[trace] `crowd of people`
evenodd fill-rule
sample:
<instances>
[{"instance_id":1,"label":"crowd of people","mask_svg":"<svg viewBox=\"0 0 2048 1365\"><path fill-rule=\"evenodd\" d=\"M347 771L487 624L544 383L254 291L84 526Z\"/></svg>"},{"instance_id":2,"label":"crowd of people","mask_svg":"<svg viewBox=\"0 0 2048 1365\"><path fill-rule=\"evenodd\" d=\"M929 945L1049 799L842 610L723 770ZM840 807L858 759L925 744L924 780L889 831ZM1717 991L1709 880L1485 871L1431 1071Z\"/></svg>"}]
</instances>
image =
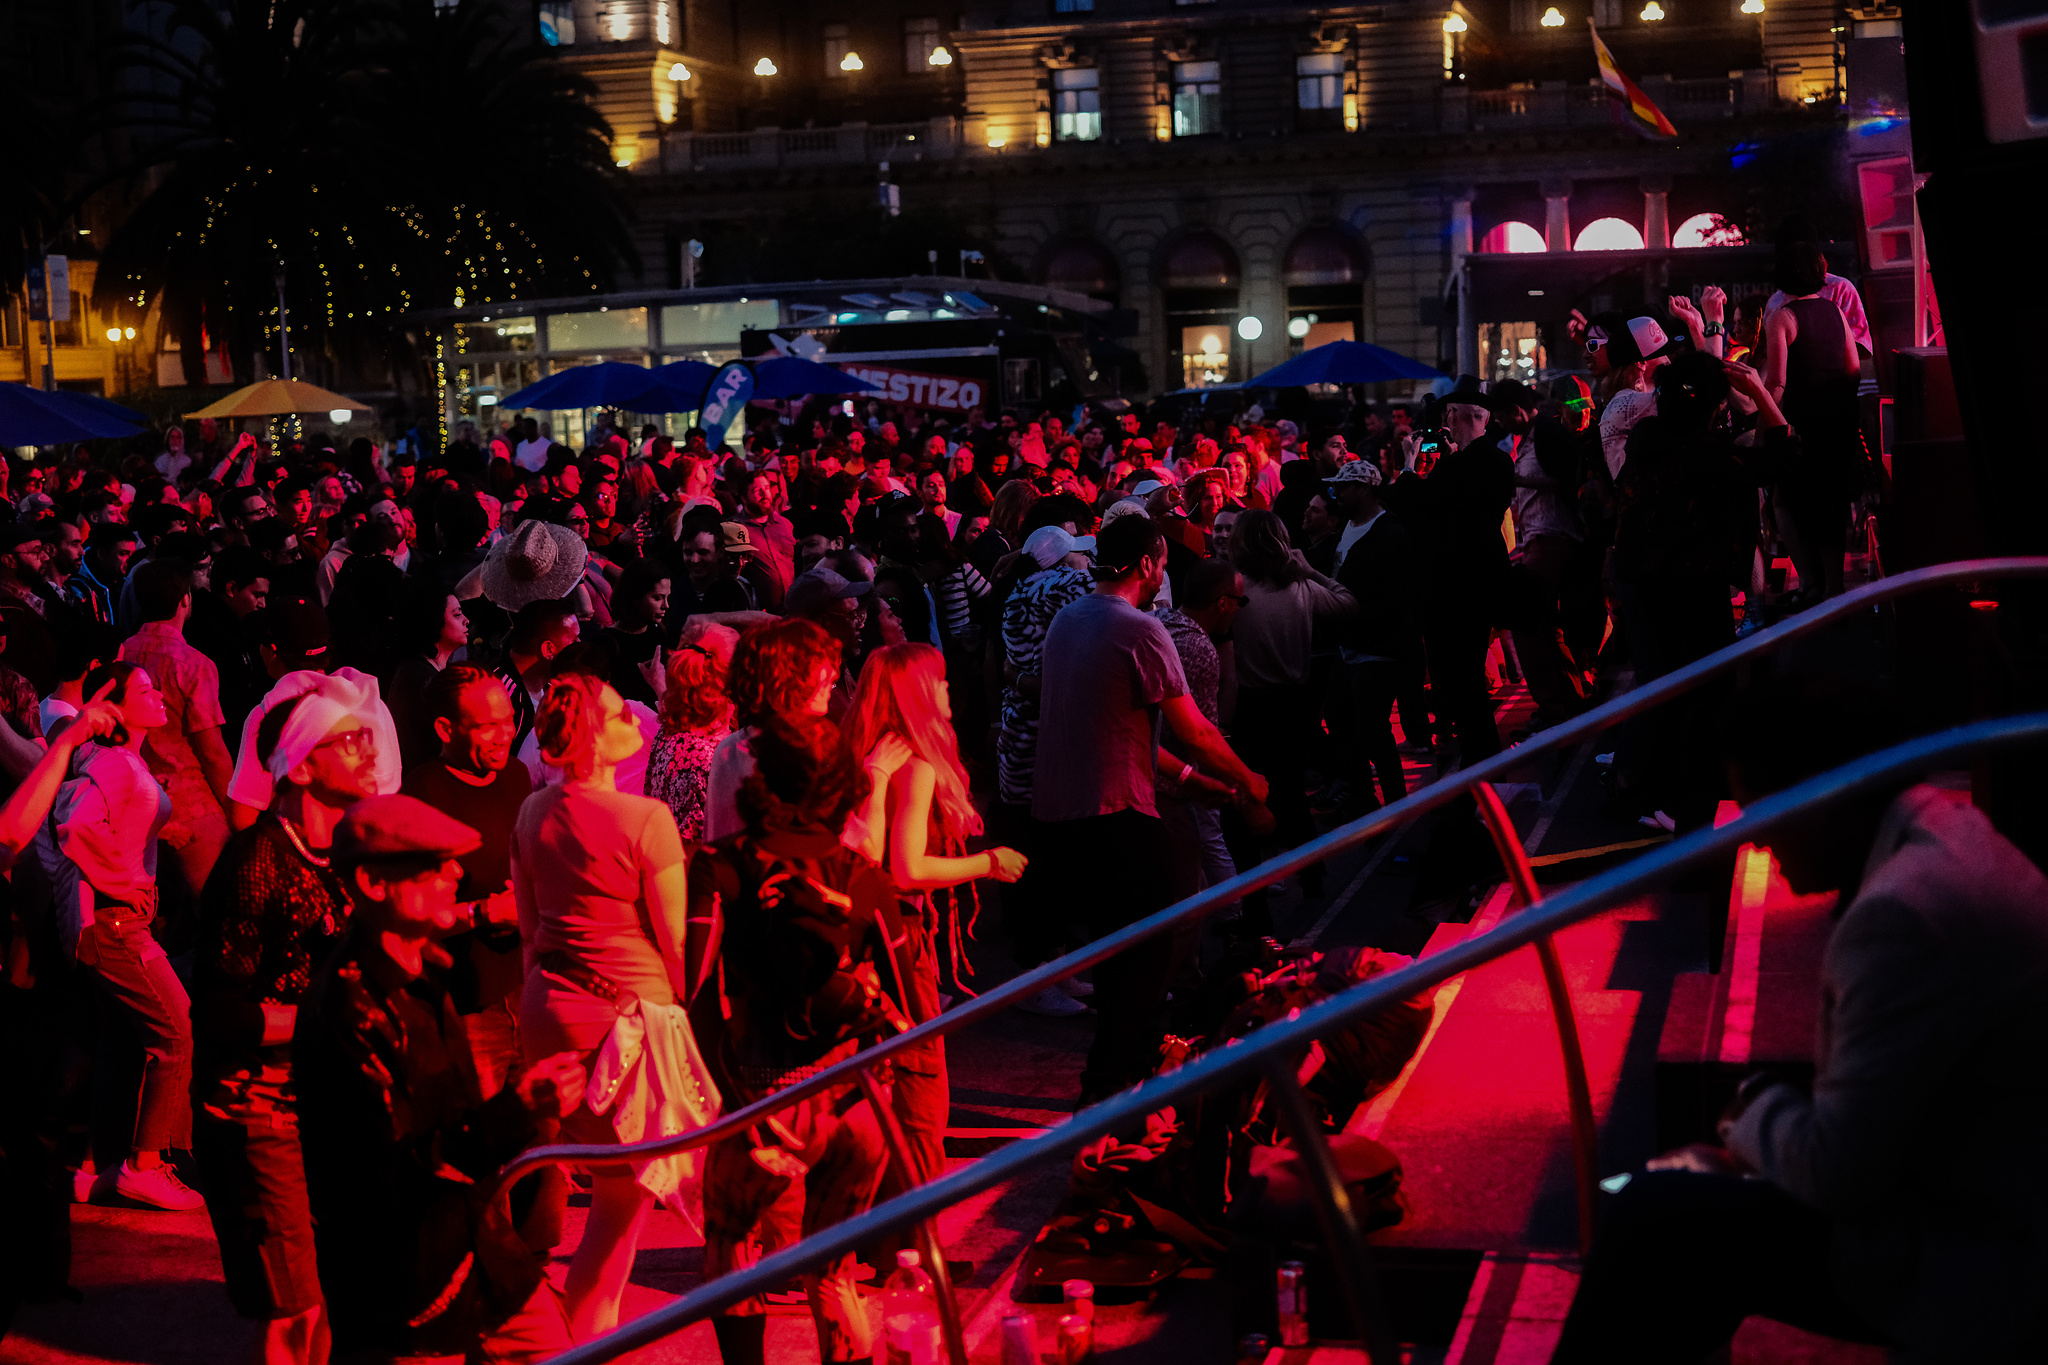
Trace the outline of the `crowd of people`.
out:
<instances>
[{"instance_id":1,"label":"crowd of people","mask_svg":"<svg viewBox=\"0 0 2048 1365\"><path fill-rule=\"evenodd\" d=\"M235 434L199 421L114 461L47 454L5 466L14 518L0 536L0 765L10 786L0 841L11 862L6 973L9 1201L43 1240L13 1245L22 1293L63 1292L66 1199L209 1211L236 1309L264 1322L267 1361L457 1353L533 1361L614 1326L640 1231L655 1201L702 1212L708 1273L736 1268L942 1168L949 1085L941 1042L897 1057L886 1093L917 1170L893 1169L864 1093L838 1087L707 1153L601 1167L562 1292L540 1272L561 1234L567 1182L545 1171L493 1202L493 1172L534 1141L613 1144L679 1132L803 1079L971 993L982 884L997 882L1011 953L1034 966L1314 836L1317 816L1359 813L1405 795L1404 758L1469 763L1501 750L1489 677L1518 669L1548 725L1593 704L1625 654L1642 680L1711 650L1757 619L1764 546L1782 540L1807 598L1840 588L1843 532L1865 476L1854 406L1859 325L1811 242L1787 241L1778 260L1784 305L1755 320L1762 370L1730 357L1720 290L1670 303L1677 341L1656 318L1578 319L1593 380L1457 382L1421 399L1292 419L1113 407L944 419L861 400L764 415L737 451L600 416L576 451L534 417L457 428L438 450ZM1163 936L1029 1002L1038 1014L1097 1016L1079 1090L1084 1105L1153 1074L1185 942ZM1712 813L1683 725L1623 736L1615 782L1643 819L1698 824ZM874 1348L850 1256L806 1282L826 1361L866 1360ZM756 1299L714 1319L726 1361L761 1360L765 1308ZM1256 896L1222 930L1257 937L1272 925Z\"/></svg>"}]
</instances>

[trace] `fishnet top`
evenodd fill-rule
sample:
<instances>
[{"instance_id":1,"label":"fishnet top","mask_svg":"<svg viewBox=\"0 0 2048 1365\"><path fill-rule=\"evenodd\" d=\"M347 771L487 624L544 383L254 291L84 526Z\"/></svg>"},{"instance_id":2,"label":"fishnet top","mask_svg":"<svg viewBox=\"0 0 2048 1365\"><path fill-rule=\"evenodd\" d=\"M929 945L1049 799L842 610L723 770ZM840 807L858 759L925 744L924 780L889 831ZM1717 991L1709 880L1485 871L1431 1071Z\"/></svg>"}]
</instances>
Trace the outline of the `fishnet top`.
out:
<instances>
[{"instance_id":1,"label":"fishnet top","mask_svg":"<svg viewBox=\"0 0 2048 1365\"><path fill-rule=\"evenodd\" d=\"M195 1070L216 1077L262 1065L263 1004L300 1004L311 984L313 974L347 927L350 900L337 874L309 859L277 816L266 811L254 825L230 838L202 893L193 997Z\"/></svg>"}]
</instances>

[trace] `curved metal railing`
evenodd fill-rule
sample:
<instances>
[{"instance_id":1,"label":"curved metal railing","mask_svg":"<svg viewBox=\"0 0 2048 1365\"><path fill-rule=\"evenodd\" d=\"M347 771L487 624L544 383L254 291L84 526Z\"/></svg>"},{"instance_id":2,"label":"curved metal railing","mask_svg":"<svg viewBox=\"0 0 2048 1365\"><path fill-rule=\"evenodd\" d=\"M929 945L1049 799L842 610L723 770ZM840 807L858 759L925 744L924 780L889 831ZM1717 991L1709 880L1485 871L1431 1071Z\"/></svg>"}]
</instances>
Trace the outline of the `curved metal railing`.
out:
<instances>
[{"instance_id":1,"label":"curved metal railing","mask_svg":"<svg viewBox=\"0 0 2048 1365\"><path fill-rule=\"evenodd\" d=\"M1405 821L1451 803L1471 789L1481 789L1480 805L1522 902L1534 901L1534 887L1511 828L1489 786L1540 756L1567 747L1696 688L1755 657L1893 599L1928 588L2006 578L2048 577L2048 557L2005 557L1932 566L1865 585L1683 667L1502 752L1447 776L1395 802L1064 956L1026 972L961 1005L799 1083L690 1132L638 1144L549 1146L525 1152L500 1171L496 1192L500 1198L525 1174L546 1164L596 1165L690 1150L712 1144L828 1088L858 1083L874 1097L869 1068L921 1040L945 1036L1031 997L1043 988L1091 967L1140 942L1206 916L1296 872L1356 846ZM781 1268L756 1280L756 1269L729 1276L559 1359L576 1362L604 1360L757 1291L751 1287L707 1303L700 1312L673 1319L670 1326L643 1332L642 1325L661 1319L731 1280L758 1286L780 1283L800 1265L789 1258L816 1245L822 1250L801 1260L804 1268L827 1260L859 1241L838 1239L841 1229L865 1225L881 1212L912 1206L921 1211L888 1222L886 1231L922 1221L953 1200L928 1203L920 1196L956 1182L958 1175L924 1185L839 1228L821 1232L759 1264ZM1591 1234L1592 1114L1569 1003L1552 954L1543 965L1564 1048L1579 1182L1582 1244ZM1017 1144L977 1164L977 1170L1023 1149L1040 1152L1039 1160L1065 1153L1131 1115L1123 1103L1136 1093L1152 1096L1136 1113L1147 1112L1168 1097L1155 1092L1156 1080L1103 1103L1041 1138ZM924 1227L923 1239L938 1287L947 1343L954 1365L966 1365L964 1343L933 1228ZM1362 1237L1357 1237L1355 1261L1361 1270L1353 1309L1376 1360L1394 1358L1382 1354L1391 1344L1371 1340L1384 1315L1372 1310ZM1597 877L1564 895L1545 901L1542 915L1522 914L1513 923L1546 920L1581 901L1585 887L1601 885L1607 878ZM1275 1085L1284 1117L1306 1116L1307 1109L1289 1074L1287 1085ZM1342 1234L1349 1211L1325 1207L1326 1230L1340 1250L1355 1239ZM894 1158L917 1179L914 1164L893 1125L883 1124ZM1631 863L1625 871L1663 866L1675 845ZM1480 942L1494 942L1501 929L1427 960L1432 967ZM1717 829L1709 841L1713 854L1738 846L1748 838L1727 841ZM1503 945L1499 952L1549 938L1538 932ZM633 1339L604 1354L585 1355L630 1332ZM1415 985L1413 990L1457 974L1476 960ZM1259 1033L1259 1056L1271 1050L1271 1027ZM988 1180L960 1190L959 1199L994 1182ZM1374 982L1403 979L1424 963ZM1756 828L1747 817L1722 829ZM1113 1110L1117 1117L1098 1125L1093 1117ZM1090 1120L1083 1135L1076 1126L1083 1117ZM1043 1150L1040 1145L1056 1137L1059 1145ZM1705 833L1680 842L1691 847ZM1244 1063L1234 1063L1233 1076L1241 1073ZM1713 855L1703 852L1683 866ZM1308 1134L1297 1132L1297 1141L1308 1143ZM1245 1049L1227 1049L1233 1058Z\"/></svg>"}]
</instances>

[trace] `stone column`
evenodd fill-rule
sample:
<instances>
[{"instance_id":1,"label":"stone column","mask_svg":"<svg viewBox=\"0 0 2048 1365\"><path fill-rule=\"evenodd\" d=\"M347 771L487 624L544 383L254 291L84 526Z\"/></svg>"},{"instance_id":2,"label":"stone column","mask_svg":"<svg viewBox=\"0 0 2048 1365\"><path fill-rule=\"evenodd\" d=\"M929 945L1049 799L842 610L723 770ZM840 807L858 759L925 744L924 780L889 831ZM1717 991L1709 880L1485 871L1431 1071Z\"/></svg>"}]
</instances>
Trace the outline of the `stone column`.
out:
<instances>
[{"instance_id":1,"label":"stone column","mask_svg":"<svg viewBox=\"0 0 2048 1365\"><path fill-rule=\"evenodd\" d=\"M1546 202L1545 245L1548 252L1570 251L1572 239L1569 206L1572 185L1569 178L1547 177L1539 185Z\"/></svg>"},{"instance_id":2,"label":"stone column","mask_svg":"<svg viewBox=\"0 0 2048 1365\"><path fill-rule=\"evenodd\" d=\"M1456 341L1457 368L1460 374L1477 374L1477 325L1470 299L1470 278L1468 260L1474 249L1473 213L1473 192L1468 190L1460 193L1451 203L1450 235L1451 275L1457 298Z\"/></svg>"},{"instance_id":3,"label":"stone column","mask_svg":"<svg viewBox=\"0 0 2048 1365\"><path fill-rule=\"evenodd\" d=\"M1671 235L1668 217L1668 195L1671 183L1669 177L1659 176L1640 177L1639 183L1644 196L1644 223L1643 234L1646 247L1653 249L1668 248L1671 244Z\"/></svg>"}]
</instances>

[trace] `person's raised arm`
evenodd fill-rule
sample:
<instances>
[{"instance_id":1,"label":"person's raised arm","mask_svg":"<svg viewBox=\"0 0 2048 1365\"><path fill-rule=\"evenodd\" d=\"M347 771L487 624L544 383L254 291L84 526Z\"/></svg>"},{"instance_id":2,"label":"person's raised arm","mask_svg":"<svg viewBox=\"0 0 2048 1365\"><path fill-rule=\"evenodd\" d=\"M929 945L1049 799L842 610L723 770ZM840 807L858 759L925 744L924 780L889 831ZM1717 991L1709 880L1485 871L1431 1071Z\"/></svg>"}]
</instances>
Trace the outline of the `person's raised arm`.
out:
<instances>
[{"instance_id":1,"label":"person's raised arm","mask_svg":"<svg viewBox=\"0 0 2048 1365\"><path fill-rule=\"evenodd\" d=\"M893 816L890 821L889 873L899 891L942 889L981 878L1013 883L1022 872L1026 860L1012 848L994 848L981 853L958 857L934 855L928 852L931 810L935 781L934 769L923 760L913 758L897 776Z\"/></svg>"},{"instance_id":2,"label":"person's raised arm","mask_svg":"<svg viewBox=\"0 0 2048 1365\"><path fill-rule=\"evenodd\" d=\"M1251 771L1235 753L1220 732L1201 712L1191 696L1183 693L1162 702L1162 711L1168 727L1195 761L1215 775L1220 776L1235 788L1249 793L1255 801L1264 804L1268 793L1268 783L1264 777Z\"/></svg>"},{"instance_id":3,"label":"person's raised arm","mask_svg":"<svg viewBox=\"0 0 2048 1365\"><path fill-rule=\"evenodd\" d=\"M33 838L51 811L77 748L91 739L110 735L121 717L117 709L103 699L115 684L109 681L98 696L60 730L0 810L0 868L8 867Z\"/></svg>"},{"instance_id":4,"label":"person's raised arm","mask_svg":"<svg viewBox=\"0 0 2048 1365\"><path fill-rule=\"evenodd\" d=\"M1707 285L1702 290L1699 307L1705 324L1715 330L1706 335L1703 349L1719 358L1726 356L1727 338L1725 329L1726 293L1718 285Z\"/></svg>"},{"instance_id":5,"label":"person's raised arm","mask_svg":"<svg viewBox=\"0 0 2048 1365\"><path fill-rule=\"evenodd\" d=\"M1682 322L1695 350L1706 351L1706 342L1701 311L1687 295L1675 295L1668 298L1668 307L1673 316Z\"/></svg>"}]
</instances>

